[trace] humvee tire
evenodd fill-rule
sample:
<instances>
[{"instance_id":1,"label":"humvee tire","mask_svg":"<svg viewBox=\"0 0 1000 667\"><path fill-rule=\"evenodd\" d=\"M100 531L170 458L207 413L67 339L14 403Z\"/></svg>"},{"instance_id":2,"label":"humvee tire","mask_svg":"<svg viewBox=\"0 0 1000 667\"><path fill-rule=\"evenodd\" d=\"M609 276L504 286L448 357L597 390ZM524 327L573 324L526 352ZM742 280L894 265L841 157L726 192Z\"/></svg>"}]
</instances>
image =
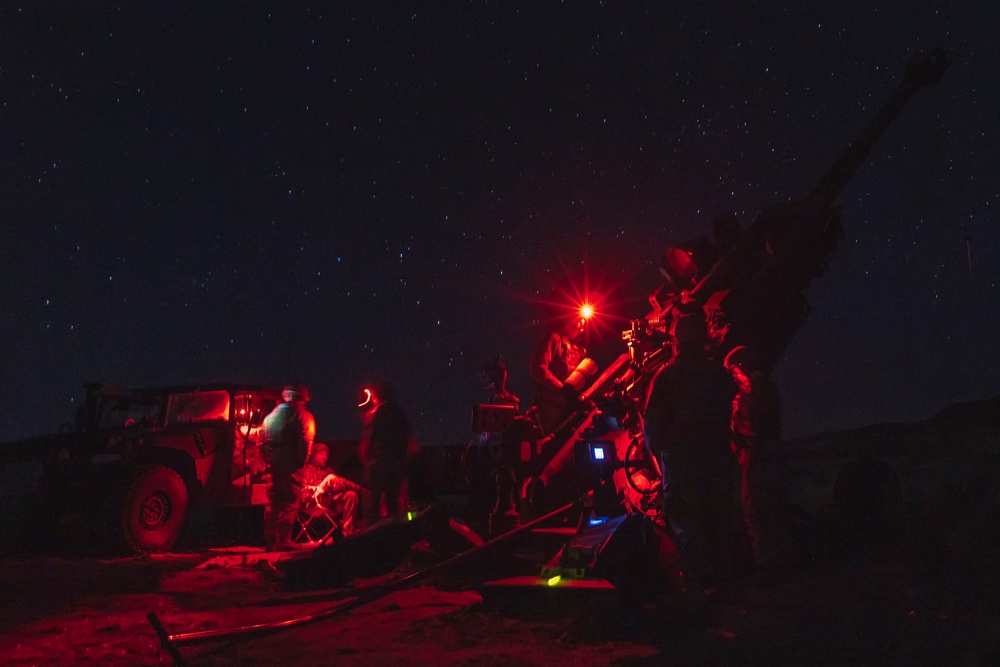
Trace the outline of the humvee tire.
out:
<instances>
[{"instance_id":1,"label":"humvee tire","mask_svg":"<svg viewBox=\"0 0 1000 667\"><path fill-rule=\"evenodd\" d=\"M124 495L121 518L121 526L126 547L135 555L166 552L175 544L181 533L186 519L189 500L188 489L180 474L171 468L163 466L144 466L137 471Z\"/></svg>"}]
</instances>

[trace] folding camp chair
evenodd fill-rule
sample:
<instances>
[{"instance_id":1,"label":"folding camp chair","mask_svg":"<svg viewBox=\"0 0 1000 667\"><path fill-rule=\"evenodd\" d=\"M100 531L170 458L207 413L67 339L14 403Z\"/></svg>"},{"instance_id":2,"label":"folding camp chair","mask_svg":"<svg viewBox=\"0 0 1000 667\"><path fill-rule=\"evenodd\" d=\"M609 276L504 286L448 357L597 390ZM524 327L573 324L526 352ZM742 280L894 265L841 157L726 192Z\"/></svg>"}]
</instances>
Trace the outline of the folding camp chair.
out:
<instances>
[{"instance_id":1,"label":"folding camp chair","mask_svg":"<svg viewBox=\"0 0 1000 667\"><path fill-rule=\"evenodd\" d=\"M312 507L302 509L297 513L292 540L296 543L311 546L317 545L333 539L339 535L340 525L329 510L319 505L313 505Z\"/></svg>"}]
</instances>

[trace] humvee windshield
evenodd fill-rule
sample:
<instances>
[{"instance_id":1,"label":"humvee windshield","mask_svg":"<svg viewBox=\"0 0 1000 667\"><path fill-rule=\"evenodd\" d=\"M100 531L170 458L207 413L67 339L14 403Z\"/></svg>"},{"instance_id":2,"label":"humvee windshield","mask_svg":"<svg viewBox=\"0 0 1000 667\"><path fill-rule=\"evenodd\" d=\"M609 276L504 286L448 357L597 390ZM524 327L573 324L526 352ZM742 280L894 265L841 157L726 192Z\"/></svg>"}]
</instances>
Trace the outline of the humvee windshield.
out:
<instances>
[{"instance_id":1,"label":"humvee windshield","mask_svg":"<svg viewBox=\"0 0 1000 667\"><path fill-rule=\"evenodd\" d=\"M158 399L141 399L129 396L109 396L101 399L96 413L96 425L99 430L117 430L134 426L153 427L161 425L163 412L162 397Z\"/></svg>"}]
</instances>

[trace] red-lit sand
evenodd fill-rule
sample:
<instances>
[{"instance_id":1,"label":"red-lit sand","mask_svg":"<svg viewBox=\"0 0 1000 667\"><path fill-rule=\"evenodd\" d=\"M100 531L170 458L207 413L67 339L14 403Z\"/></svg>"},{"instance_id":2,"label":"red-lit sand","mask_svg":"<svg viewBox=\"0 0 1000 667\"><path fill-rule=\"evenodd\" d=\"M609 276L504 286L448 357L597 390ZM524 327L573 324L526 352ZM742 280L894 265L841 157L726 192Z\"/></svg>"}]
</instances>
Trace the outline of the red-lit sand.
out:
<instances>
[{"instance_id":1,"label":"red-lit sand","mask_svg":"<svg viewBox=\"0 0 1000 667\"><path fill-rule=\"evenodd\" d=\"M464 585L461 577L436 576L347 613L304 626L242 641L180 646L182 657L193 665L267 665L271 664L406 665L804 664L994 664L1000 657L1000 594L995 589L998 561L995 551L984 560L983 550L994 544L995 526L990 524L947 543L908 540L903 548L841 554L825 558L769 582L748 582L743 590L694 617L672 602L613 619L581 608L552 617L498 612L485 606L475 589ZM172 665L145 615L153 610L171 634L278 620L328 609L362 589L380 585L414 570L408 562L379 579L355 580L349 588L290 593L267 566L252 562L259 552L240 550L117 560L70 560L51 558L0 561L0 665Z\"/></svg>"}]
</instances>

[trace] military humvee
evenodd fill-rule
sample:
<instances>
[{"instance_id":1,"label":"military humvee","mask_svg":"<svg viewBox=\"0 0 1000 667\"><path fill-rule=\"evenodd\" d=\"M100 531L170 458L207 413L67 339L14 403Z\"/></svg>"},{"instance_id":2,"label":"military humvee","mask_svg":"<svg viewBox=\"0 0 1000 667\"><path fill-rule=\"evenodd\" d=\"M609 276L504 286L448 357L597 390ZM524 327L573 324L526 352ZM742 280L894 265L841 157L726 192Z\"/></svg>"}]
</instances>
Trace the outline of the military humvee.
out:
<instances>
[{"instance_id":1,"label":"military humvee","mask_svg":"<svg viewBox=\"0 0 1000 667\"><path fill-rule=\"evenodd\" d=\"M246 507L266 504L265 466L261 453L262 421L281 398L281 389L252 385L222 383L137 389L88 384L86 399L76 415L76 424L65 424L58 433L4 444L0 449L0 483L8 508L21 507L22 533L46 534L69 514L84 515L89 522L105 522L127 550L135 554L166 552L176 544L194 508Z\"/></svg>"}]
</instances>

